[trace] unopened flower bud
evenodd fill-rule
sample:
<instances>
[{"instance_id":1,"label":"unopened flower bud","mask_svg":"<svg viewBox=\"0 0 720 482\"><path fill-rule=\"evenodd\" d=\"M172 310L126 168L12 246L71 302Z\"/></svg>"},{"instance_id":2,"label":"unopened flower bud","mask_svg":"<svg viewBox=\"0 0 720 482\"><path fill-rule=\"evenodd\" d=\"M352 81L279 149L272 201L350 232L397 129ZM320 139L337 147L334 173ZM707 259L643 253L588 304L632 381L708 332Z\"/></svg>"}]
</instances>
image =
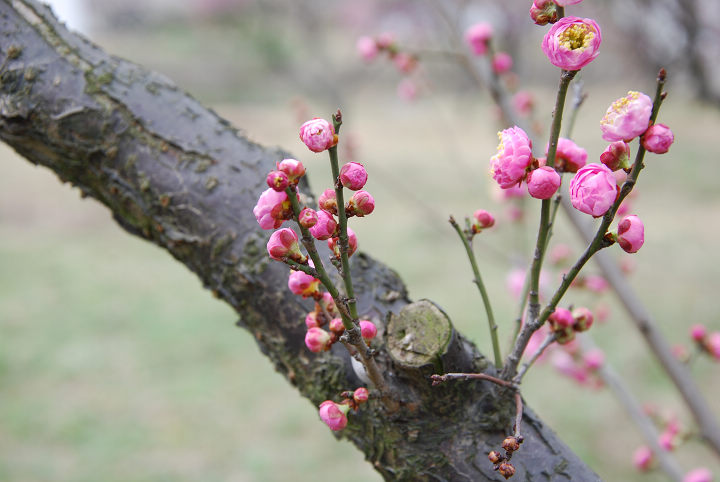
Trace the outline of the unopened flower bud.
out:
<instances>
[{"instance_id":1,"label":"unopened flower bud","mask_svg":"<svg viewBox=\"0 0 720 482\"><path fill-rule=\"evenodd\" d=\"M359 323L363 339L367 342L371 340L376 337L377 333L377 329L375 325L371 321L367 320L360 320Z\"/></svg>"},{"instance_id":2,"label":"unopened flower bud","mask_svg":"<svg viewBox=\"0 0 720 482\"><path fill-rule=\"evenodd\" d=\"M364 387L360 387L353 392L353 398L357 404L366 403L369 398L369 393L368 389Z\"/></svg>"},{"instance_id":3,"label":"unopened flower bud","mask_svg":"<svg viewBox=\"0 0 720 482\"><path fill-rule=\"evenodd\" d=\"M328 326L331 332L341 335L345 330L345 328L343 322L341 318L334 318L332 319L331 319Z\"/></svg>"},{"instance_id":4,"label":"unopened flower bud","mask_svg":"<svg viewBox=\"0 0 720 482\"><path fill-rule=\"evenodd\" d=\"M616 141L610 144L600 156L600 161L612 171L616 171L620 169L627 169L631 167L632 163L630 159L630 147L625 141L622 140Z\"/></svg>"},{"instance_id":5,"label":"unopened flower bud","mask_svg":"<svg viewBox=\"0 0 720 482\"><path fill-rule=\"evenodd\" d=\"M495 224L495 220L491 213L485 210L479 209L473 213L474 222L472 226L473 230L475 233L479 232L483 229L490 228Z\"/></svg>"},{"instance_id":6,"label":"unopened flower bud","mask_svg":"<svg viewBox=\"0 0 720 482\"><path fill-rule=\"evenodd\" d=\"M285 190L289 185L289 181L288 177L284 172L278 171L271 171L266 178L266 182L268 186L272 189L277 192L281 192Z\"/></svg>"},{"instance_id":7,"label":"unopened flower bud","mask_svg":"<svg viewBox=\"0 0 720 482\"><path fill-rule=\"evenodd\" d=\"M516 112L522 116L529 116L532 112L534 108L535 101L532 93L525 91L519 91L514 95L512 100L513 106Z\"/></svg>"},{"instance_id":8,"label":"unopened flower bud","mask_svg":"<svg viewBox=\"0 0 720 482\"><path fill-rule=\"evenodd\" d=\"M705 338L707 334L707 330L705 326L701 324L696 324L691 327L690 333L693 340L697 342L702 342Z\"/></svg>"},{"instance_id":9,"label":"unopened flower bud","mask_svg":"<svg viewBox=\"0 0 720 482\"><path fill-rule=\"evenodd\" d=\"M395 55L392 58L393 63L398 70L402 73L407 74L412 72L415 68L417 66L418 60L414 55L409 54L405 52L400 52Z\"/></svg>"},{"instance_id":10,"label":"unopened flower bud","mask_svg":"<svg viewBox=\"0 0 720 482\"><path fill-rule=\"evenodd\" d=\"M493 34L493 29L491 24L487 23L479 23L469 27L465 34L465 39L468 44L475 55L482 56L487 52L488 46Z\"/></svg>"},{"instance_id":11,"label":"unopened flower bud","mask_svg":"<svg viewBox=\"0 0 720 482\"><path fill-rule=\"evenodd\" d=\"M530 18L538 25L545 25L548 23L554 23L558 20L557 5L553 0L534 0L533 4L530 9Z\"/></svg>"},{"instance_id":12,"label":"unopened flower bud","mask_svg":"<svg viewBox=\"0 0 720 482\"><path fill-rule=\"evenodd\" d=\"M502 448L508 452L513 452L517 450L518 450L520 445L515 437L510 436L505 438L502 443Z\"/></svg>"},{"instance_id":13,"label":"unopened flower bud","mask_svg":"<svg viewBox=\"0 0 720 482\"><path fill-rule=\"evenodd\" d=\"M306 332L305 343L308 349L314 353L318 353L329 349L331 340L330 334L321 328L313 327Z\"/></svg>"},{"instance_id":14,"label":"unopened flower bud","mask_svg":"<svg viewBox=\"0 0 720 482\"><path fill-rule=\"evenodd\" d=\"M318 118L313 118L302 125L300 129L300 138L305 145L313 152L321 152L334 146L337 141L333 125L324 119Z\"/></svg>"},{"instance_id":15,"label":"unopened flower bud","mask_svg":"<svg viewBox=\"0 0 720 482\"><path fill-rule=\"evenodd\" d=\"M324 292L321 297L318 301L319 308L318 309L327 311L329 314L333 315L337 312L337 308L335 302L330 293Z\"/></svg>"},{"instance_id":16,"label":"unopened flower bud","mask_svg":"<svg viewBox=\"0 0 720 482\"><path fill-rule=\"evenodd\" d=\"M497 74L502 74L507 72L511 70L513 65L513 60L511 56L507 53L503 52L499 52L494 55L492 61L492 65L493 71Z\"/></svg>"},{"instance_id":17,"label":"unopened flower bud","mask_svg":"<svg viewBox=\"0 0 720 482\"><path fill-rule=\"evenodd\" d=\"M561 183L561 177L556 170L550 167L544 166L529 172L527 179L527 185L529 194L536 199L550 199L557 191Z\"/></svg>"},{"instance_id":18,"label":"unopened flower bud","mask_svg":"<svg viewBox=\"0 0 720 482\"><path fill-rule=\"evenodd\" d=\"M651 467L653 460L653 452L649 447L645 446L639 446L635 451L633 455L633 464L636 469L643 472L648 471Z\"/></svg>"},{"instance_id":19,"label":"unopened flower bud","mask_svg":"<svg viewBox=\"0 0 720 482\"><path fill-rule=\"evenodd\" d=\"M594 217L599 217L603 215L608 211L615 201L619 190L617 183L613 175L612 171L602 164L588 164L579 170L570 183L570 197L573 207L581 211Z\"/></svg>"},{"instance_id":20,"label":"unopened flower bud","mask_svg":"<svg viewBox=\"0 0 720 482\"><path fill-rule=\"evenodd\" d=\"M327 211L334 215L338 215L337 207L337 203L336 194L334 189L326 189L320 196L318 200L318 205L321 210Z\"/></svg>"},{"instance_id":21,"label":"unopened flower bud","mask_svg":"<svg viewBox=\"0 0 720 482\"><path fill-rule=\"evenodd\" d=\"M316 211L310 208L305 208L301 210L301 211L298 217L299 224L305 228L311 228L316 225L318 220L318 216Z\"/></svg>"},{"instance_id":22,"label":"unopened flower bud","mask_svg":"<svg viewBox=\"0 0 720 482\"><path fill-rule=\"evenodd\" d=\"M349 162L341 167L339 177L343 186L351 190L356 191L362 188L367 181L368 176L366 171L362 164L355 162Z\"/></svg>"},{"instance_id":23,"label":"unopened flower bud","mask_svg":"<svg viewBox=\"0 0 720 482\"><path fill-rule=\"evenodd\" d=\"M574 321L573 328L575 331L582 332L588 330L592 325L594 320L593 313L587 308L583 307L580 307L573 309L572 314Z\"/></svg>"},{"instance_id":24,"label":"unopened flower bud","mask_svg":"<svg viewBox=\"0 0 720 482\"><path fill-rule=\"evenodd\" d=\"M645 133L642 138L642 143L646 150L658 154L664 154L668 151L674 140L674 136L669 127L663 124L652 124Z\"/></svg>"},{"instance_id":25,"label":"unopened flower bud","mask_svg":"<svg viewBox=\"0 0 720 482\"><path fill-rule=\"evenodd\" d=\"M331 214L322 210L317 212L317 223L312 227L309 230L311 234L315 239L322 240L328 239L335 235L337 227L337 223Z\"/></svg>"},{"instance_id":26,"label":"unopened flower bud","mask_svg":"<svg viewBox=\"0 0 720 482\"><path fill-rule=\"evenodd\" d=\"M291 292L304 298L314 295L318 292L320 281L314 277L301 271L294 271L289 275L288 286Z\"/></svg>"},{"instance_id":27,"label":"unopened flower bud","mask_svg":"<svg viewBox=\"0 0 720 482\"><path fill-rule=\"evenodd\" d=\"M502 462L498 467L498 471L505 479L509 479L511 477L515 474L515 469L513 465L507 462Z\"/></svg>"},{"instance_id":28,"label":"unopened flower bud","mask_svg":"<svg viewBox=\"0 0 720 482\"><path fill-rule=\"evenodd\" d=\"M346 212L347 216L355 216L362 217L371 213L372 213L375 207L375 202L373 197L367 191L359 190L352 195L346 206Z\"/></svg>"},{"instance_id":29,"label":"unopened flower bud","mask_svg":"<svg viewBox=\"0 0 720 482\"><path fill-rule=\"evenodd\" d=\"M348 239L348 257L352 256L357 249L357 237L353 230L348 227L347 229ZM328 246L333 253L338 260L341 256L340 247L340 242L339 237L333 237L327 240Z\"/></svg>"},{"instance_id":30,"label":"unopened flower bud","mask_svg":"<svg viewBox=\"0 0 720 482\"><path fill-rule=\"evenodd\" d=\"M364 36L359 38L356 43L356 49L361 58L366 61L370 61L374 59L377 55L379 50L376 41L370 37Z\"/></svg>"},{"instance_id":31,"label":"unopened flower bud","mask_svg":"<svg viewBox=\"0 0 720 482\"><path fill-rule=\"evenodd\" d=\"M282 172L286 174L291 183L296 181L303 176L304 176L306 171L304 165L299 161L295 159L288 158L283 160L277 164L277 170Z\"/></svg>"},{"instance_id":32,"label":"unopened flower bud","mask_svg":"<svg viewBox=\"0 0 720 482\"><path fill-rule=\"evenodd\" d=\"M268 253L272 259L280 261L286 258L291 259L299 263L304 263L308 260L301 252L299 247L297 234L291 228L282 228L272 234L267 244L267 249Z\"/></svg>"},{"instance_id":33,"label":"unopened flower bud","mask_svg":"<svg viewBox=\"0 0 720 482\"><path fill-rule=\"evenodd\" d=\"M339 431L346 427L348 422L347 415L346 415L349 410L349 405L339 404L329 400L327 400L319 406L319 415L322 421L327 424L330 429L334 431Z\"/></svg>"},{"instance_id":34,"label":"unopened flower bud","mask_svg":"<svg viewBox=\"0 0 720 482\"><path fill-rule=\"evenodd\" d=\"M631 253L635 253L641 248L644 243L644 225L638 216L634 215L631 215L624 218L618 225L617 238L618 243L624 251Z\"/></svg>"},{"instance_id":35,"label":"unopened flower bud","mask_svg":"<svg viewBox=\"0 0 720 482\"><path fill-rule=\"evenodd\" d=\"M585 366L588 370L595 371L602 367L605 361L605 357L603 352L599 349L595 348L587 351L583 356L583 361Z\"/></svg>"},{"instance_id":36,"label":"unopened flower bud","mask_svg":"<svg viewBox=\"0 0 720 482\"><path fill-rule=\"evenodd\" d=\"M488 458L493 464L497 464L504 460L505 460L505 456L500 453L500 452L496 451L492 451L488 454Z\"/></svg>"},{"instance_id":37,"label":"unopened flower bud","mask_svg":"<svg viewBox=\"0 0 720 482\"><path fill-rule=\"evenodd\" d=\"M712 332L707 338L705 342L705 346L709 354L715 359L720 360L720 332Z\"/></svg>"},{"instance_id":38,"label":"unopened flower bud","mask_svg":"<svg viewBox=\"0 0 720 482\"><path fill-rule=\"evenodd\" d=\"M318 317L318 315L316 311L312 311L307 314L305 318L305 322L306 326L308 329L313 328L319 328Z\"/></svg>"}]
</instances>

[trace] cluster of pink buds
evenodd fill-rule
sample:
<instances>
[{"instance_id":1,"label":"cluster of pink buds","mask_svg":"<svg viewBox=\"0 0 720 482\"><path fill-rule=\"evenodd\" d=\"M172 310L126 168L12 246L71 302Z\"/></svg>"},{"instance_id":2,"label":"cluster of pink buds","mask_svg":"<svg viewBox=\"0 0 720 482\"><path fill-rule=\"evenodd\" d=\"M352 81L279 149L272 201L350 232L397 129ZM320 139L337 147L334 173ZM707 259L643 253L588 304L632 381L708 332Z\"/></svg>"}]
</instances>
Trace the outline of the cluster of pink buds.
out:
<instances>
[{"instance_id":1,"label":"cluster of pink buds","mask_svg":"<svg viewBox=\"0 0 720 482\"><path fill-rule=\"evenodd\" d=\"M341 430L347 426L348 420L347 416L350 410L357 411L360 405L368 401L369 395L367 388L361 387L353 391L341 392L342 401L338 403L328 400L321 403L318 410L321 420L328 425L331 430L336 431Z\"/></svg>"},{"instance_id":2,"label":"cluster of pink buds","mask_svg":"<svg viewBox=\"0 0 720 482\"><path fill-rule=\"evenodd\" d=\"M548 317L548 322L551 330L559 344L565 344L575 339L575 333L586 331L592 326L594 319L592 312L588 309L584 307L575 308L572 312L564 308L559 307Z\"/></svg>"},{"instance_id":3,"label":"cluster of pink buds","mask_svg":"<svg viewBox=\"0 0 720 482\"><path fill-rule=\"evenodd\" d=\"M694 341L701 352L708 354L716 360L720 362L720 332L715 332L709 333L706 327L701 324L696 324L691 327L691 336Z\"/></svg>"},{"instance_id":4,"label":"cluster of pink buds","mask_svg":"<svg viewBox=\"0 0 720 482\"><path fill-rule=\"evenodd\" d=\"M413 53L401 50L392 34L388 33L384 33L375 37L364 36L359 38L356 43L356 48L360 57L367 62L372 61L380 55L384 53L393 64L398 71L405 76L398 85L397 93L401 99L409 101L414 100L418 93L417 85L408 76L416 70L419 62L419 57Z\"/></svg>"},{"instance_id":5,"label":"cluster of pink buds","mask_svg":"<svg viewBox=\"0 0 720 482\"><path fill-rule=\"evenodd\" d=\"M488 458L494 465L494 470L498 471L507 480L515 474L515 467L510 463L513 453L518 450L523 442L523 437L519 435L517 436L509 436L504 439L501 446L504 451L504 454L498 451L492 451L488 454Z\"/></svg>"}]
</instances>

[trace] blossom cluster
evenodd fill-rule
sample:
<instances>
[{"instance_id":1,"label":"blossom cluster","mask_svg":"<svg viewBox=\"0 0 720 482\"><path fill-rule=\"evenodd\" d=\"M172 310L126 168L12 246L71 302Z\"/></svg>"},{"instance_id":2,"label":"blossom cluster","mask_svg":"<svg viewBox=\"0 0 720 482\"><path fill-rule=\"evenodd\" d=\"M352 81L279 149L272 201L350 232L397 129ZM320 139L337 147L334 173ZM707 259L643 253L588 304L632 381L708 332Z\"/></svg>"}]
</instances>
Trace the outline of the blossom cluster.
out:
<instances>
[{"instance_id":1,"label":"blossom cluster","mask_svg":"<svg viewBox=\"0 0 720 482\"><path fill-rule=\"evenodd\" d=\"M372 61L382 54L386 54L387 58L392 62L395 67L404 77L398 85L397 90L398 95L401 99L409 101L415 99L418 94L418 88L416 83L410 77L417 69L420 57L410 52L402 50L396 41L394 35L390 33L384 33L375 37L365 36L358 38L356 45L356 49L359 55L364 61L368 62Z\"/></svg>"},{"instance_id":2,"label":"blossom cluster","mask_svg":"<svg viewBox=\"0 0 720 482\"><path fill-rule=\"evenodd\" d=\"M348 420L347 416L350 410L356 411L360 404L367 402L369 398L369 391L365 387L361 387L352 392L348 391L341 394L343 398L342 402L337 403L331 400L326 400L319 405L318 413L321 419L331 430L336 431L341 430L347 426Z\"/></svg>"}]
</instances>

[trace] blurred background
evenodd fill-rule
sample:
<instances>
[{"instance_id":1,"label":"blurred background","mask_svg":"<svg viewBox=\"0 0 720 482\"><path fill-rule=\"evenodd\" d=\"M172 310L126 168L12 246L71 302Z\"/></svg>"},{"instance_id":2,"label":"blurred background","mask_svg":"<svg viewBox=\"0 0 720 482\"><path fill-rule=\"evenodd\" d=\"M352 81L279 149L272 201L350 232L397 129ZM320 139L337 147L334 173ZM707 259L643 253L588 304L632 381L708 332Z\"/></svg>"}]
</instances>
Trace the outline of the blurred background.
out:
<instances>
[{"instance_id":1,"label":"blurred background","mask_svg":"<svg viewBox=\"0 0 720 482\"><path fill-rule=\"evenodd\" d=\"M324 157L312 154L297 140L298 125L312 116L328 117L339 105L344 113L341 159L363 162L371 174L366 189L376 197L376 212L352 224L362 249L399 271L414 298L435 300L486 354L490 351L484 314L463 249L446 219L450 213L461 219L481 207L496 214L496 227L481 234L476 251L506 347L518 306L509 289L510 273L526 265L535 236L536 205L517 220L518 204L501 202L487 171L497 143L498 115L482 82L490 73L484 58L470 58L462 33L477 21L493 23L495 48L512 54L513 69L502 81L514 91L528 91L534 100L533 114L524 120L535 129L537 155L545 144L559 74L541 53L540 40L548 28L535 26L528 16L529 1L368 1L137 0L51 1L63 21L110 52L162 72L262 144L282 146L306 164L316 193L330 186ZM190 272L156 247L129 236L113 223L107 210L56 179L48 170L37 168L0 145L3 170L0 179L0 481L178 481L381 480L349 442L339 442L317 418L316 409L271 369L249 334L233 326L237 315L210 295ZM720 416L720 364L695 353L687 332L694 322L720 331L717 297L720 260L717 247L720 200L716 167L720 154L719 14L714 0L611 0L568 7L568 14L595 18L604 30L600 56L581 72L587 99L579 112L573 137L595 163L606 146L597 124L611 102L631 89L653 94L658 67L669 69L668 96L658 119L674 130L676 141L667 155L648 156L631 209L646 222L646 245L634 256L611 247L612 256L629 269L632 282L670 340L690 353L692 373ZM604 480L665 481L658 473L640 474L632 466L632 454L643 440L608 390L562 376L547 362L533 368L523 385L527 401ZM676 416L688 431L693 426L678 397L611 294L575 288L565 304L585 305L607 316L590 333L641 402L666 419ZM419 57L411 73L402 73L384 56L364 62L355 50L358 37L391 33L398 48ZM676 454L685 469L706 465L720 476L720 465L691 435ZM560 213L552 244L567 243L576 257L583 249ZM547 270L549 289L557 285L558 272Z\"/></svg>"}]
</instances>

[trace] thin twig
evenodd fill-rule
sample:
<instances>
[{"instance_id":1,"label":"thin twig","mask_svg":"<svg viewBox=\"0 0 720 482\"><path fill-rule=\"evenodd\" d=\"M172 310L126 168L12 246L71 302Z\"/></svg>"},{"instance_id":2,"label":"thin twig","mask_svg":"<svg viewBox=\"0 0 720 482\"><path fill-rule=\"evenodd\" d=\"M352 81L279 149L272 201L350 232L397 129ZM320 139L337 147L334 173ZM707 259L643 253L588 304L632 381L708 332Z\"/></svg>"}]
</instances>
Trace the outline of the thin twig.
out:
<instances>
[{"instance_id":1,"label":"thin twig","mask_svg":"<svg viewBox=\"0 0 720 482\"><path fill-rule=\"evenodd\" d=\"M556 339L556 335L553 333L548 335L540 346L527 362L521 367L514 379L514 382L518 384L521 383L522 379L527 371L542 354Z\"/></svg>"},{"instance_id":2,"label":"thin twig","mask_svg":"<svg viewBox=\"0 0 720 482\"><path fill-rule=\"evenodd\" d=\"M435 386L440 384L449 380L458 380L479 379L489 381L502 386L512 388L516 388L516 385L512 382L505 380L483 373L448 373L441 375L431 375L432 385Z\"/></svg>"}]
</instances>

